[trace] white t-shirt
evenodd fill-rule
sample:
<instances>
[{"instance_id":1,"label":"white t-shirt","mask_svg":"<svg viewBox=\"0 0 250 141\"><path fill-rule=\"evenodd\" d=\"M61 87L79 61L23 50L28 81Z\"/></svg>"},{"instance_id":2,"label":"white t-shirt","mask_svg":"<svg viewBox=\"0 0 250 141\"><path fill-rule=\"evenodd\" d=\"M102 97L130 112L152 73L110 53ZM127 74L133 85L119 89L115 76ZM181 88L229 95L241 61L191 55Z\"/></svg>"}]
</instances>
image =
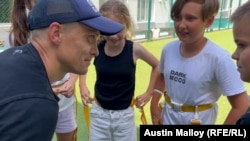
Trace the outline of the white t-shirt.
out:
<instances>
[{"instance_id":1,"label":"white t-shirt","mask_svg":"<svg viewBox=\"0 0 250 141\"><path fill-rule=\"evenodd\" d=\"M59 99L60 99L58 103L59 105L59 112L60 112L66 109L72 105L72 103L73 105L75 101L75 97L74 95L68 98L63 95L59 94L58 95ZM64 77L64 78L58 81L54 82L51 84L52 86L55 85L59 85L65 83L68 79L69 81L70 75L70 73L67 73Z\"/></svg>"},{"instance_id":2,"label":"white t-shirt","mask_svg":"<svg viewBox=\"0 0 250 141\"><path fill-rule=\"evenodd\" d=\"M216 120L217 116L218 108L216 103L219 98L222 94L225 96L231 96L245 91L246 90L234 63L229 53L225 50L212 42L209 39L201 52L193 57L187 58L182 57L180 53L180 46L181 42L178 40L170 43L166 45L163 49L160 61L159 71L164 74L166 88L168 94L172 101L176 102L180 104L189 105L198 105L205 104L214 103L214 107L210 109L205 111L199 112L198 116L202 121L203 124L214 124ZM165 104L165 108L163 112L164 113L163 118L164 124L190 124L190 119L194 118L194 113L186 112L177 112L172 109L169 104Z\"/></svg>"},{"instance_id":3,"label":"white t-shirt","mask_svg":"<svg viewBox=\"0 0 250 141\"><path fill-rule=\"evenodd\" d=\"M5 39L3 48L4 50L10 48L10 46L9 37L6 37Z\"/></svg>"}]
</instances>

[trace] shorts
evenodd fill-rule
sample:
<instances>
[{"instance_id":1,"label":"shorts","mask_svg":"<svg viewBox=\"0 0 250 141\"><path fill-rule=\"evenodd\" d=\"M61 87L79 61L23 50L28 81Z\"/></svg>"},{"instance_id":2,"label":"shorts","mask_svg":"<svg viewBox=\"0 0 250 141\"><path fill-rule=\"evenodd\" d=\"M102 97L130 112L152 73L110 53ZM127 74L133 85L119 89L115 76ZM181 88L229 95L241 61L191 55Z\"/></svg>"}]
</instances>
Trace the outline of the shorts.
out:
<instances>
[{"instance_id":1,"label":"shorts","mask_svg":"<svg viewBox=\"0 0 250 141\"><path fill-rule=\"evenodd\" d=\"M73 103L71 106L64 110L60 112L59 111L58 118L58 119L55 132L58 133L68 133L74 131L77 127L76 121L76 117L74 105Z\"/></svg>"},{"instance_id":2,"label":"shorts","mask_svg":"<svg viewBox=\"0 0 250 141\"><path fill-rule=\"evenodd\" d=\"M90 137L89 141L136 141L137 133L134 116L134 111L133 107L128 107L127 109L121 110L110 110L104 109L95 102L94 102L92 106L91 112Z\"/></svg>"}]
</instances>

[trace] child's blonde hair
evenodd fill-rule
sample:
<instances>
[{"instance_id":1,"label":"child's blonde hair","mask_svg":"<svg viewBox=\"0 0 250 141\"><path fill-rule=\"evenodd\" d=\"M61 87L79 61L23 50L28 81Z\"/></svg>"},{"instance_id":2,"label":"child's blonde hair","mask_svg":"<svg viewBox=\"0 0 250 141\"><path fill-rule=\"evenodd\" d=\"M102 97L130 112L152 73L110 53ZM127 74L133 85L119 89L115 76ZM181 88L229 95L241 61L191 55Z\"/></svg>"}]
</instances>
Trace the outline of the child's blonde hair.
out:
<instances>
[{"instance_id":1,"label":"child's blonde hair","mask_svg":"<svg viewBox=\"0 0 250 141\"><path fill-rule=\"evenodd\" d=\"M132 38L134 34L135 33L133 20L132 20L128 9L126 5L122 2L118 0L107 0L100 8L100 13L104 16L114 15L117 18L125 25L126 35L126 39L132 39Z\"/></svg>"}]
</instances>

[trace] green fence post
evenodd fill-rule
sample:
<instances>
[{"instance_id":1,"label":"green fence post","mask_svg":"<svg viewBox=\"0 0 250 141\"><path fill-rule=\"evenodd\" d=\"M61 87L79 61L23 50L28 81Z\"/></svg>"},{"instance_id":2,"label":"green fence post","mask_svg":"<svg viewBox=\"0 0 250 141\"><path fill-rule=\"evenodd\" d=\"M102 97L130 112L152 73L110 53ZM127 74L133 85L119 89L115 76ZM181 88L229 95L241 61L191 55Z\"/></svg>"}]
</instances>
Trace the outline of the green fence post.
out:
<instances>
[{"instance_id":1,"label":"green fence post","mask_svg":"<svg viewBox=\"0 0 250 141\"><path fill-rule=\"evenodd\" d=\"M221 28L221 21L222 15L222 11L224 4L224 0L220 0L222 1L220 7L220 11L219 24L218 30L222 29Z\"/></svg>"},{"instance_id":2,"label":"green fence post","mask_svg":"<svg viewBox=\"0 0 250 141\"><path fill-rule=\"evenodd\" d=\"M150 41L151 39L151 13L152 1L151 0L147 1L149 2L148 7L149 11L148 9L148 25L147 36L147 40Z\"/></svg>"},{"instance_id":3,"label":"green fence post","mask_svg":"<svg viewBox=\"0 0 250 141\"><path fill-rule=\"evenodd\" d=\"M231 26L229 25L231 24L230 20L229 20L232 13L232 8L233 0L230 0L230 5L229 16L228 23L229 21L227 29L228 27L228 30Z\"/></svg>"},{"instance_id":4,"label":"green fence post","mask_svg":"<svg viewBox=\"0 0 250 141\"><path fill-rule=\"evenodd\" d=\"M239 0L238 6L242 5L241 4L241 0Z\"/></svg>"},{"instance_id":5,"label":"green fence post","mask_svg":"<svg viewBox=\"0 0 250 141\"><path fill-rule=\"evenodd\" d=\"M170 3L170 9L172 7L175 1L176 0L171 0ZM175 29L172 31L174 31L172 37L176 38L174 37L176 37L176 33ZM174 21L173 22L173 27L171 28L174 28Z\"/></svg>"}]
</instances>

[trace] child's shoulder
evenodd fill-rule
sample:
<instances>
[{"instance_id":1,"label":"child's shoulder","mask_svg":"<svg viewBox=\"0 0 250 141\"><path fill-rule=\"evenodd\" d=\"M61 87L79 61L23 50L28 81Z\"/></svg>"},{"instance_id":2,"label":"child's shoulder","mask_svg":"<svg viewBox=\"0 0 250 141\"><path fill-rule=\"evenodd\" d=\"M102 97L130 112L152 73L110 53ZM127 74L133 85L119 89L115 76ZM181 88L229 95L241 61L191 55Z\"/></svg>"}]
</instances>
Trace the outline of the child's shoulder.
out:
<instances>
[{"instance_id":1,"label":"child's shoulder","mask_svg":"<svg viewBox=\"0 0 250 141\"><path fill-rule=\"evenodd\" d=\"M171 41L167 43L166 43L164 47L172 47L179 46L181 42L180 40L174 40L172 41Z\"/></svg>"}]
</instances>

